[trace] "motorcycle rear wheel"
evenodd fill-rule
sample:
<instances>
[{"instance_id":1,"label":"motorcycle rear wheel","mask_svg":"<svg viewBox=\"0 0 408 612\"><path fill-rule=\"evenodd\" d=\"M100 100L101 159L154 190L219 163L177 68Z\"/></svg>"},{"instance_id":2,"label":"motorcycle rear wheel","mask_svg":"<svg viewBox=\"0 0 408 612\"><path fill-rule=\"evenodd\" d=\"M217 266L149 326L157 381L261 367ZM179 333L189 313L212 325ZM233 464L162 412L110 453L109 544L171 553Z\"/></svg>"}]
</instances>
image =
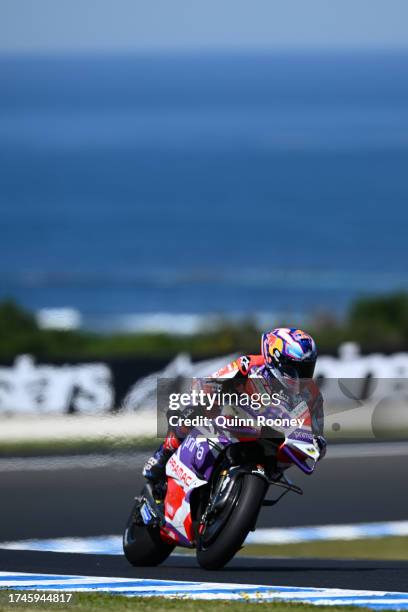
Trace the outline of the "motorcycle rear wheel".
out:
<instances>
[{"instance_id":1,"label":"motorcycle rear wheel","mask_svg":"<svg viewBox=\"0 0 408 612\"><path fill-rule=\"evenodd\" d=\"M161 539L159 527L149 527L145 525L138 524L135 520L135 514L137 511L138 501L133 508L125 528L123 536L123 550L126 558L131 565L136 566L156 566L163 562L170 555L175 547L165 542Z\"/></svg>"},{"instance_id":2,"label":"motorcycle rear wheel","mask_svg":"<svg viewBox=\"0 0 408 612\"><path fill-rule=\"evenodd\" d=\"M234 502L234 507L227 514L225 523L214 540L207 545L203 541L199 541L196 554L199 565L205 569L216 570L221 568L230 561L242 546L250 530L254 528L262 502L266 494L267 484L264 479L252 474L245 474L237 483L240 489Z\"/></svg>"}]
</instances>

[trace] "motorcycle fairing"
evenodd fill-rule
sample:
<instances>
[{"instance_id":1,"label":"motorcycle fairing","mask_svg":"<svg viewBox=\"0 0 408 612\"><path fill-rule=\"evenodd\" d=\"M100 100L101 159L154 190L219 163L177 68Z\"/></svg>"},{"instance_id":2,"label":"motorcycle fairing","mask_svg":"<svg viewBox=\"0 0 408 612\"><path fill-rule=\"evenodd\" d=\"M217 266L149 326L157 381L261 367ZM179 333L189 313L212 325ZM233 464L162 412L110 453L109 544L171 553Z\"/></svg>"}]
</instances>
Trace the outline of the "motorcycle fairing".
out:
<instances>
[{"instance_id":1,"label":"motorcycle fairing","mask_svg":"<svg viewBox=\"0 0 408 612\"><path fill-rule=\"evenodd\" d=\"M191 547L194 539L190 502L190 497L193 490L199 487L206 485L211 475L215 460L207 441L200 443L204 445L202 452L203 464L208 463L203 474L198 475L194 469L195 457L197 449L196 439L189 436L170 458L166 465L167 485L167 490L164 502L165 524L162 528L162 532L181 545Z\"/></svg>"},{"instance_id":2,"label":"motorcycle fairing","mask_svg":"<svg viewBox=\"0 0 408 612\"><path fill-rule=\"evenodd\" d=\"M226 447L237 441L233 434L228 438L225 433L211 431L206 434L219 435L215 438L202 437L204 432L195 429L183 442L167 463L166 469L167 481L167 490L164 502L165 523L161 530L163 537L182 546L193 547L195 536L192 523L190 500L193 490L205 485L210 481L218 455ZM284 404L277 407L273 406L266 410L276 417L290 416L304 419L302 427L281 431L285 441L280 447L278 454L278 467L283 471L295 463L302 471L309 474L313 471L320 454L314 440L311 417L307 402L302 399L288 409Z\"/></svg>"}]
</instances>

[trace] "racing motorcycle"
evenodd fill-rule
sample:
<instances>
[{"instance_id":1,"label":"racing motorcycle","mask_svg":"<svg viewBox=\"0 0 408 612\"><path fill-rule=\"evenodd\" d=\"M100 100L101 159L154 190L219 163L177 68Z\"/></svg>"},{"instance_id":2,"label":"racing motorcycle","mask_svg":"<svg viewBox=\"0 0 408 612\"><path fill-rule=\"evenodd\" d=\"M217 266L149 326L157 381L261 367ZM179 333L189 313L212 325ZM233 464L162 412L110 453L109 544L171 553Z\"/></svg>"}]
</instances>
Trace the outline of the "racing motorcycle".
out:
<instances>
[{"instance_id":1,"label":"racing motorcycle","mask_svg":"<svg viewBox=\"0 0 408 612\"><path fill-rule=\"evenodd\" d=\"M307 475L313 472L320 455L320 447L312 429L311 418L307 405L303 402L299 416L303 422L301 427L287 431L283 430L263 430L258 438L227 435L224 431L214 437L202 436L201 430L192 430L166 464L166 481L155 486L148 482L135 501L123 535L123 549L128 562L135 566L155 566L163 562L177 546L196 549L196 554L199 565L207 570L215 570L224 566L242 546L249 532L255 530L258 515L262 506L273 506L288 492L303 495L302 489L291 482L285 473L288 468L294 465ZM269 487L276 492L273 499L265 499Z\"/></svg>"}]
</instances>

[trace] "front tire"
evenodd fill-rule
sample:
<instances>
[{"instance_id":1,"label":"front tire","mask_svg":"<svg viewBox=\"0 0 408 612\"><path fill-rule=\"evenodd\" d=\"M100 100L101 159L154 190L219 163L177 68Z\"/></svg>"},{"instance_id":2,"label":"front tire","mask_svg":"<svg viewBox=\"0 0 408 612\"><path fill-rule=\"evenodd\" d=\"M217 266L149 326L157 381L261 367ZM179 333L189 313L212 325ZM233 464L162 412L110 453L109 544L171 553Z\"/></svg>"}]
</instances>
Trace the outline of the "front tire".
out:
<instances>
[{"instance_id":1,"label":"front tire","mask_svg":"<svg viewBox=\"0 0 408 612\"><path fill-rule=\"evenodd\" d=\"M198 542L197 553L197 560L202 568L210 570L220 569L235 555L242 546L250 530L254 528L268 485L261 477L251 474L246 474L236 483L240 487L233 507L223 527L214 540L207 545L203 542Z\"/></svg>"},{"instance_id":2,"label":"front tire","mask_svg":"<svg viewBox=\"0 0 408 612\"><path fill-rule=\"evenodd\" d=\"M123 538L123 550L126 558L131 565L136 566L156 566L163 562L170 555L175 547L165 542L161 539L159 527L150 527L143 525L137 523L135 517L139 503L138 501L133 508L124 531Z\"/></svg>"}]
</instances>

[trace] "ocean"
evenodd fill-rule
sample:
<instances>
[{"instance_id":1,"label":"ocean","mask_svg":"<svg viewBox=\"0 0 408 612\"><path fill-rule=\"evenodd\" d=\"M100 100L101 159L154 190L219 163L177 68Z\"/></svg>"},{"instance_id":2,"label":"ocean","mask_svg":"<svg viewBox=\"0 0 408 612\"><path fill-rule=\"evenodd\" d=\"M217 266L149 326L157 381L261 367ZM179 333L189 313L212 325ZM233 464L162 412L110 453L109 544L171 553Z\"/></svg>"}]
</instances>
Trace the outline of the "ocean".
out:
<instances>
[{"instance_id":1,"label":"ocean","mask_svg":"<svg viewBox=\"0 0 408 612\"><path fill-rule=\"evenodd\" d=\"M210 314L235 317L260 313L266 318L298 321L323 311L342 316L355 298L408 288L407 266L408 192L408 55L384 53L288 53L236 55L220 54L163 54L127 56L0 56L0 298L11 297L30 309L73 307L81 313L86 326L97 328L135 327L148 318L153 326L171 325L177 314L205 318Z\"/></svg>"}]
</instances>

